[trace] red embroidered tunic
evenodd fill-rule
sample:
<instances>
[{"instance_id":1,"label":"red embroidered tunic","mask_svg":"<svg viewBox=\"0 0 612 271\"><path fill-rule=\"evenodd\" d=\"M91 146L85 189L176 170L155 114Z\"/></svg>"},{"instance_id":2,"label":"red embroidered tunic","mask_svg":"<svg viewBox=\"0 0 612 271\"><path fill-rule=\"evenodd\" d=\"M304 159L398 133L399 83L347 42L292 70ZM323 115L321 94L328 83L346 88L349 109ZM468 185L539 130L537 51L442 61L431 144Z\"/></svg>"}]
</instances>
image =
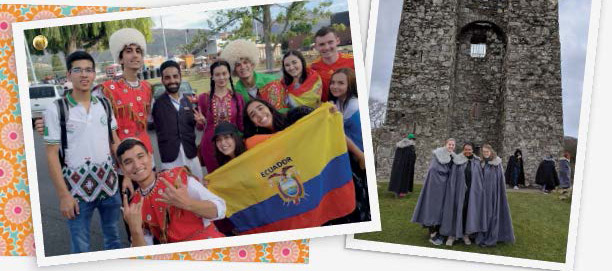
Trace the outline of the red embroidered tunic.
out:
<instances>
[{"instance_id":1,"label":"red embroidered tunic","mask_svg":"<svg viewBox=\"0 0 612 271\"><path fill-rule=\"evenodd\" d=\"M155 184L151 191L144 196L142 210L143 227L162 243L169 243L193 240L200 240L225 236L217 230L213 223L205 227L202 218L192 212L181 209L156 200L161 197L166 186L160 179L164 179L173 185L177 178L185 185L187 185L188 174L184 167L178 167L170 170L159 173L156 179ZM143 195L136 193L131 201L133 203L137 203Z\"/></svg>"},{"instance_id":2,"label":"red embroidered tunic","mask_svg":"<svg viewBox=\"0 0 612 271\"><path fill-rule=\"evenodd\" d=\"M120 140L131 137L137 138L144 143L150 153L153 153L153 150L150 139L147 133L147 119L151 111L152 89L151 85L147 81L141 80L138 86L134 87L130 86L124 78L121 78L104 81L100 86L103 95L109 99L112 105L114 114L117 121L118 127L117 133Z\"/></svg>"}]
</instances>

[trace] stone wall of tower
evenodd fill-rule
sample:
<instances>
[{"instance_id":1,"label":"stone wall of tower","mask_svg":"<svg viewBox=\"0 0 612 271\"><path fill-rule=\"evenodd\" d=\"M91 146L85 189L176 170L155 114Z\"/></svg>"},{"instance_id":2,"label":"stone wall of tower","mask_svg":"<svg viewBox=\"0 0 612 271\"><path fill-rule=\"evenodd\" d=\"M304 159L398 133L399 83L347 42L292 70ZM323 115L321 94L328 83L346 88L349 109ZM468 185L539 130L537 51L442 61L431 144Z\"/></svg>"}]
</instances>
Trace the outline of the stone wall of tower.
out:
<instances>
[{"instance_id":1,"label":"stone wall of tower","mask_svg":"<svg viewBox=\"0 0 612 271\"><path fill-rule=\"evenodd\" d=\"M537 166L544 156L550 154L557 159L563 149L563 125L560 45L558 15L558 1L554 0L525 1L511 0L507 11L508 25L508 48L506 64L506 91L504 104L503 137L503 150L502 154L505 162L508 156L518 147L522 150L525 166L526 182L534 183Z\"/></svg>"},{"instance_id":2,"label":"stone wall of tower","mask_svg":"<svg viewBox=\"0 0 612 271\"><path fill-rule=\"evenodd\" d=\"M417 160L416 164L417 180L421 179L428 166L431 155L431 150L442 145L448 134L448 115L450 108L450 93L454 72L456 20L456 0L426 0L422 1L404 1L397 42L392 76L383 135L381 139L383 143L377 159L377 175L382 176L388 176L392 163L396 142L407 135L408 131L415 129L417 137Z\"/></svg>"},{"instance_id":3,"label":"stone wall of tower","mask_svg":"<svg viewBox=\"0 0 612 271\"><path fill-rule=\"evenodd\" d=\"M476 150L484 144L490 144L496 149L502 149L503 138L502 133L503 106L505 91L505 64L507 48L507 17L508 1L503 0L495 1L485 1L459 0L457 10L457 45L454 82L452 90L452 103L453 111L450 115L450 136L457 140L457 151L459 152L463 143L469 142L475 145ZM486 43L486 53L483 58L470 56L470 49L475 40Z\"/></svg>"}]
</instances>

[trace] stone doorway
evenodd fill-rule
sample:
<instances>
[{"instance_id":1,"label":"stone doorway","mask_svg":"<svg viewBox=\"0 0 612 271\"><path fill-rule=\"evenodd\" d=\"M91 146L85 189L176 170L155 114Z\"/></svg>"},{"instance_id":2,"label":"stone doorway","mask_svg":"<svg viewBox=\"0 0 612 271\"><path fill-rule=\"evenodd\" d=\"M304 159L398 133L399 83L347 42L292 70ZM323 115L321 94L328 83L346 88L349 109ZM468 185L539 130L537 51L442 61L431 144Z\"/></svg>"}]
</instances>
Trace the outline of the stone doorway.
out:
<instances>
[{"instance_id":1,"label":"stone doorway","mask_svg":"<svg viewBox=\"0 0 612 271\"><path fill-rule=\"evenodd\" d=\"M477 148L486 143L491 144L496 151L502 152L502 131L503 103L505 88L505 77L504 65L506 53L506 38L504 33L496 24L486 21L476 21L463 26L459 31L456 41L457 48L453 84L451 91L451 107L449 120L450 136L458 140L458 150L464 142L472 142Z\"/></svg>"}]
</instances>

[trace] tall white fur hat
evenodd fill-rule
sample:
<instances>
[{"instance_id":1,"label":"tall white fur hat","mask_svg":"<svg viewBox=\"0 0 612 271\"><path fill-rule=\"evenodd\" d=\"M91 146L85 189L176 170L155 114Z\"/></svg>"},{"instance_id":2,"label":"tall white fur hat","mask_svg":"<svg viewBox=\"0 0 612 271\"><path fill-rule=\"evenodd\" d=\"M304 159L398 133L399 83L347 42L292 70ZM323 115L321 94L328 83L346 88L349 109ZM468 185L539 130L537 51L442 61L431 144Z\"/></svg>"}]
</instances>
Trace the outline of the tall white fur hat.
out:
<instances>
[{"instance_id":1,"label":"tall white fur hat","mask_svg":"<svg viewBox=\"0 0 612 271\"><path fill-rule=\"evenodd\" d=\"M251 41L243 39L238 39L228 43L221 53L220 58L226 61L230 64L232 72L234 71L236 61L237 63L241 58L245 58L251 61L255 65L257 65L259 61L259 51L255 43Z\"/></svg>"},{"instance_id":2,"label":"tall white fur hat","mask_svg":"<svg viewBox=\"0 0 612 271\"><path fill-rule=\"evenodd\" d=\"M110 51L114 60L119 64L119 56L127 44L128 45L133 44L137 44L142 50L143 56L146 55L146 41L144 35L139 31L133 28L122 28L111 35L109 39L109 45Z\"/></svg>"}]
</instances>

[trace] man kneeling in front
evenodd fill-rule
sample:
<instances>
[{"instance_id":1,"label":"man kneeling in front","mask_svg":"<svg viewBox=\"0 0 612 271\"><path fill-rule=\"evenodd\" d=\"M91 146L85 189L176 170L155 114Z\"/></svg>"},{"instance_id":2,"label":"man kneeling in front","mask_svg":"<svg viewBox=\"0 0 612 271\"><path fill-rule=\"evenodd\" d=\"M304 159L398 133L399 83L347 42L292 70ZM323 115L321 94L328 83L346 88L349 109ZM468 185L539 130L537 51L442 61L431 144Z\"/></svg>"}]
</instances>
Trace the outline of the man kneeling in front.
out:
<instances>
[{"instance_id":1,"label":"man kneeling in front","mask_svg":"<svg viewBox=\"0 0 612 271\"><path fill-rule=\"evenodd\" d=\"M116 154L121 168L127 177L138 184L139 188L128 203L126 194L124 194L123 215L131 233L133 246L153 245L153 237L161 243L168 243L222 237L225 236L217 230L211 220L224 218L226 208L225 201L211 192L189 174L185 167L178 167L158 173L154 172L151 167L152 156L141 141L129 137L118 146Z\"/></svg>"}]
</instances>

